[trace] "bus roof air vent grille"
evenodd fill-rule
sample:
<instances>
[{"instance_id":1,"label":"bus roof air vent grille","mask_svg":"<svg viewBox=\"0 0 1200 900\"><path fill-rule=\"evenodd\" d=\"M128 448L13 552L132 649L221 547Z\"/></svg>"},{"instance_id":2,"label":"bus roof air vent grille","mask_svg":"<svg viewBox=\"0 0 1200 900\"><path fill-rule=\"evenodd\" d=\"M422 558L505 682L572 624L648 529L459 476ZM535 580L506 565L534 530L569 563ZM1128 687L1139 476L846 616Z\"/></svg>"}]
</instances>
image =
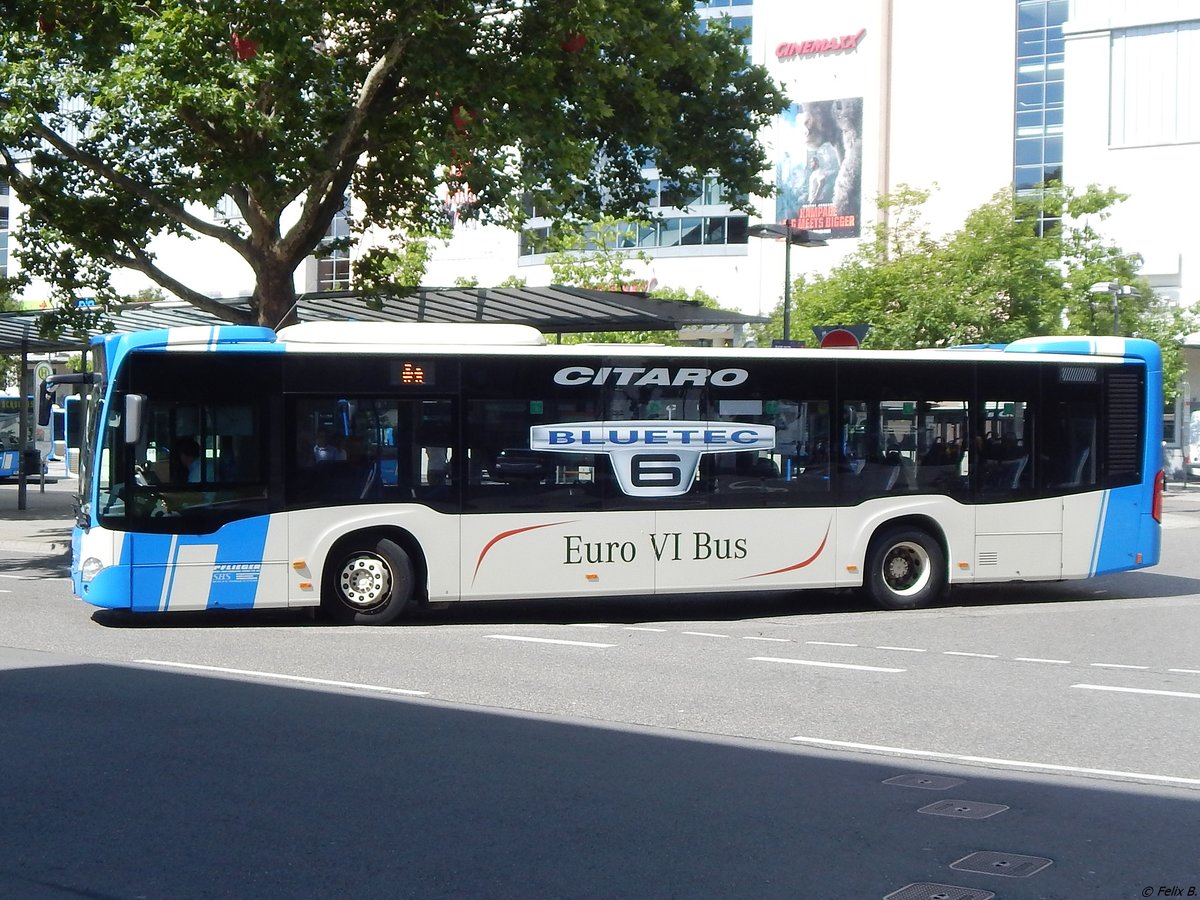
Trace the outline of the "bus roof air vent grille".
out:
<instances>
[{"instance_id":1,"label":"bus roof air vent grille","mask_svg":"<svg viewBox=\"0 0 1200 900\"><path fill-rule=\"evenodd\" d=\"M369 322L308 322L279 329L279 339L290 344L384 345L465 346L483 347L494 346L544 346L546 342L542 334L533 327L516 324L468 324Z\"/></svg>"},{"instance_id":2,"label":"bus roof air vent grille","mask_svg":"<svg viewBox=\"0 0 1200 900\"><path fill-rule=\"evenodd\" d=\"M1088 366L1063 366L1060 370L1060 383L1095 384L1098 379L1098 371L1096 367Z\"/></svg>"}]
</instances>

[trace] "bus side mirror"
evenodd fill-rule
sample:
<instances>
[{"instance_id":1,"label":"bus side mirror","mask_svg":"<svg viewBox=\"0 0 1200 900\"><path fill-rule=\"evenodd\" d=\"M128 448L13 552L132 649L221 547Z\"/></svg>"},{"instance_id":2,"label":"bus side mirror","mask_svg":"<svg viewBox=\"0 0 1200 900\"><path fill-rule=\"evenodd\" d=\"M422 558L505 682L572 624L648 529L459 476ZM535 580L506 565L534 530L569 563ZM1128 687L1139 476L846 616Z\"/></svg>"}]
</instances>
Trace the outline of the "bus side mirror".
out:
<instances>
[{"instance_id":1,"label":"bus side mirror","mask_svg":"<svg viewBox=\"0 0 1200 900\"><path fill-rule=\"evenodd\" d=\"M51 420L52 408L56 400L56 394L47 381L43 380L40 385L39 390L40 395L38 409L38 425L42 427L48 426Z\"/></svg>"},{"instance_id":2,"label":"bus side mirror","mask_svg":"<svg viewBox=\"0 0 1200 900\"><path fill-rule=\"evenodd\" d=\"M127 394L125 398L124 421L124 442L131 445L139 443L142 433L145 420L144 414L147 396L140 394Z\"/></svg>"}]
</instances>

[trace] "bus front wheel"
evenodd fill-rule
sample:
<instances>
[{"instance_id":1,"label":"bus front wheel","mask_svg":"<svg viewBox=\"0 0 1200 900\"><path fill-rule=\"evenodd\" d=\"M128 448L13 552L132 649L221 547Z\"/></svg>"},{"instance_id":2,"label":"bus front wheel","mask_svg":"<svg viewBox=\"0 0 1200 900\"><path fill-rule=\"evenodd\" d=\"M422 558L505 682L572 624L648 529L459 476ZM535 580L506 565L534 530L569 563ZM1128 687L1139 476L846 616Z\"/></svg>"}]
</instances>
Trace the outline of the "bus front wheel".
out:
<instances>
[{"instance_id":1,"label":"bus front wheel","mask_svg":"<svg viewBox=\"0 0 1200 900\"><path fill-rule=\"evenodd\" d=\"M925 531L911 527L897 527L882 532L874 538L867 556L866 589L872 600L882 608L899 610L925 607L937 599L946 587L946 565L944 553L938 541Z\"/></svg>"},{"instance_id":2,"label":"bus front wheel","mask_svg":"<svg viewBox=\"0 0 1200 900\"><path fill-rule=\"evenodd\" d=\"M413 593L414 581L414 568L408 554L395 542L386 537L347 546L331 555L326 570L321 606L328 616L338 622L360 624L386 624L396 619L403 611Z\"/></svg>"}]
</instances>

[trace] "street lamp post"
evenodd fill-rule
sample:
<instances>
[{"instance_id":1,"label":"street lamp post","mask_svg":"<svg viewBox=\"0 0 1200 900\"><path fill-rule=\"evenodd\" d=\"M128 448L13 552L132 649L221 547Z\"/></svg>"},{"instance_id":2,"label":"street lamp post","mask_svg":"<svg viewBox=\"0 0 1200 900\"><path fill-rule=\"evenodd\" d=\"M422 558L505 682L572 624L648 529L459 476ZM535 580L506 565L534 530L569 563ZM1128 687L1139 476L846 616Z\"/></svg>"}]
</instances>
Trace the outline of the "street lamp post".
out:
<instances>
[{"instance_id":1,"label":"street lamp post","mask_svg":"<svg viewBox=\"0 0 1200 900\"><path fill-rule=\"evenodd\" d=\"M1088 292L1092 294L1107 294L1111 297L1112 322L1112 335L1119 335L1120 331L1119 318L1119 299L1122 297L1139 296L1138 290L1131 286L1125 285L1115 282L1099 282L1092 285Z\"/></svg>"},{"instance_id":2,"label":"street lamp post","mask_svg":"<svg viewBox=\"0 0 1200 900\"><path fill-rule=\"evenodd\" d=\"M790 343L791 339L790 302L791 292L790 259L791 246L816 247L827 246L827 242L812 236L808 230L796 228L786 224L767 223L750 226L747 230L748 236L757 238L785 240L785 277L783 299L783 330L784 340Z\"/></svg>"}]
</instances>

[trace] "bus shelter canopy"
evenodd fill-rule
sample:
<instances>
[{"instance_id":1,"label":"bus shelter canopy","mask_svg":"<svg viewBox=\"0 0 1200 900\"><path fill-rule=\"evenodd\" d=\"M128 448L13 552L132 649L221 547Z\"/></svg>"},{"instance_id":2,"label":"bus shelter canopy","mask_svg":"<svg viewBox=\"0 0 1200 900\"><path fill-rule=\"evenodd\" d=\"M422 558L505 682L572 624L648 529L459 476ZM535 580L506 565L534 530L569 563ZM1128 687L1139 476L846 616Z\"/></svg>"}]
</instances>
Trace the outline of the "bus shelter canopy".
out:
<instances>
[{"instance_id":1,"label":"bus shelter canopy","mask_svg":"<svg viewBox=\"0 0 1200 900\"><path fill-rule=\"evenodd\" d=\"M555 286L514 288L443 288L423 287L381 296L365 297L351 291L305 293L300 296L295 309L300 322L345 321L524 324L549 334L662 330L674 330L685 326L765 323L766 318L704 307L694 302L657 299L644 294ZM104 315L105 326L87 334L65 333L60 336L43 336L39 331L40 311L0 313L0 354L43 353L85 349L92 334L105 332L124 333L180 326L213 325L226 321L179 299L119 306ZM250 298L237 298L224 301L231 309L250 313Z\"/></svg>"}]
</instances>

